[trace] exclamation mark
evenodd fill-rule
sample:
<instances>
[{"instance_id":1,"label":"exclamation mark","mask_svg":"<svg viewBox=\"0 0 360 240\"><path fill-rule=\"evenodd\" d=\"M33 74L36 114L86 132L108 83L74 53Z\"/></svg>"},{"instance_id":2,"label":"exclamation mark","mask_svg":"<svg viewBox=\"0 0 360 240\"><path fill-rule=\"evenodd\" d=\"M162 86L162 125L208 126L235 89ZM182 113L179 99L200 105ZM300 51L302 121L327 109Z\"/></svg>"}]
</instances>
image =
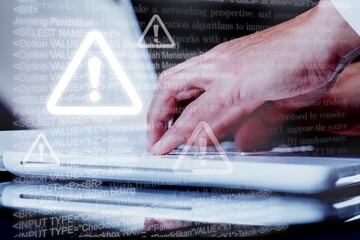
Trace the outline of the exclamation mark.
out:
<instances>
[{"instance_id":1,"label":"exclamation mark","mask_svg":"<svg viewBox=\"0 0 360 240\"><path fill-rule=\"evenodd\" d=\"M40 143L38 148L39 148L40 157L40 161L44 161L44 144L42 143Z\"/></svg>"},{"instance_id":2,"label":"exclamation mark","mask_svg":"<svg viewBox=\"0 0 360 240\"><path fill-rule=\"evenodd\" d=\"M89 97L92 102L96 102L100 100L100 95L97 89L99 85L101 69L101 60L97 57L93 57L89 59L88 64L89 74L91 86L94 90L91 92Z\"/></svg>"},{"instance_id":3,"label":"exclamation mark","mask_svg":"<svg viewBox=\"0 0 360 240\"><path fill-rule=\"evenodd\" d=\"M154 40L155 43L159 44L160 42L158 38L159 29L159 25L157 24L156 23L153 27L155 39Z\"/></svg>"},{"instance_id":4,"label":"exclamation mark","mask_svg":"<svg viewBox=\"0 0 360 240\"><path fill-rule=\"evenodd\" d=\"M200 138L199 141L199 146L200 156L203 157L205 156L203 155L205 155L207 151L206 152L207 144L207 139L205 138ZM203 158L201 161L200 159L200 164L201 166L205 166L206 164L206 162Z\"/></svg>"}]
</instances>

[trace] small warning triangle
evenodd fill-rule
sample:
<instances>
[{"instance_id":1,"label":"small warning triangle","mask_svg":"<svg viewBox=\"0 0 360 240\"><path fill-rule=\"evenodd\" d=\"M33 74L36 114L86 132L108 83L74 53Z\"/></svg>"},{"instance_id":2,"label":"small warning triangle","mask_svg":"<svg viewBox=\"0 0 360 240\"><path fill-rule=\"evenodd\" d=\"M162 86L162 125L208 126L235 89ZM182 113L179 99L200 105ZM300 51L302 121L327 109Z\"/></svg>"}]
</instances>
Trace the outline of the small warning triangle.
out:
<instances>
[{"instance_id":1,"label":"small warning triangle","mask_svg":"<svg viewBox=\"0 0 360 240\"><path fill-rule=\"evenodd\" d=\"M40 133L35 140L28 151L23 161L24 166L29 167L36 167L47 166L51 165L53 167L58 167L60 164L60 162L52 147L47 139L44 134Z\"/></svg>"},{"instance_id":2,"label":"small warning triangle","mask_svg":"<svg viewBox=\"0 0 360 240\"><path fill-rule=\"evenodd\" d=\"M184 171L183 172L184 168L191 170L194 175L230 175L233 171L233 165L229 160L227 156L209 125L205 122L200 122L195 129L189 139L178 158L173 166L173 171L177 174L188 174L188 171ZM188 156L187 155L191 147L193 146L196 139L199 135L202 129L204 129L206 133L209 137L218 152L218 156L223 160L220 164L218 160L211 160L207 161L201 158L206 158L206 155L199 157L198 166L192 165L194 166L182 166L185 160ZM201 154L204 154L204 151L200 151ZM206 164L209 162L210 164ZM188 169L189 167L192 169Z\"/></svg>"},{"instance_id":3,"label":"small warning triangle","mask_svg":"<svg viewBox=\"0 0 360 240\"><path fill-rule=\"evenodd\" d=\"M138 41L137 46L141 48L173 48L176 46L175 42L169 32L159 15L155 14L151 19ZM166 39L168 43L162 43L162 42L159 37L159 30L161 29L166 35ZM150 29L153 29L153 33L150 34L153 35L151 43L144 43L145 39L145 38L149 33ZM161 28L159 28L159 24L160 26Z\"/></svg>"},{"instance_id":4,"label":"small warning triangle","mask_svg":"<svg viewBox=\"0 0 360 240\"><path fill-rule=\"evenodd\" d=\"M110 47L102 35L102 34L96 31L91 31L85 38L58 84L55 88L47 103L47 108L49 112L55 115L137 115L142 109L142 102L136 91L131 83L122 67L116 58ZM92 45L96 43L104 55L116 77L129 97L132 103L132 106L57 106L58 102L82 61ZM88 62L96 67L99 63L99 58L94 57ZM99 98L98 94L93 92L90 96L90 99L96 102ZM99 75L100 71L96 69L92 71L94 75Z\"/></svg>"}]
</instances>

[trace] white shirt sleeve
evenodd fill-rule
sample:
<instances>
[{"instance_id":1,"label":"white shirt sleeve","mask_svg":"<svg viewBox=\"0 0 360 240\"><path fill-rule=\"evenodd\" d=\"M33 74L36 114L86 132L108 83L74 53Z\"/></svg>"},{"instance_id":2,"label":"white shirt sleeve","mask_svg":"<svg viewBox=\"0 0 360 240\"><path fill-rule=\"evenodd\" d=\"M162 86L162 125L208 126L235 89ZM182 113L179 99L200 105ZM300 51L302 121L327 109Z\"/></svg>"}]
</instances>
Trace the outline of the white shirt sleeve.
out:
<instances>
[{"instance_id":1,"label":"white shirt sleeve","mask_svg":"<svg viewBox=\"0 0 360 240\"><path fill-rule=\"evenodd\" d=\"M360 0L331 0L331 1L340 14L341 14L348 23L358 34L360 37Z\"/></svg>"}]
</instances>

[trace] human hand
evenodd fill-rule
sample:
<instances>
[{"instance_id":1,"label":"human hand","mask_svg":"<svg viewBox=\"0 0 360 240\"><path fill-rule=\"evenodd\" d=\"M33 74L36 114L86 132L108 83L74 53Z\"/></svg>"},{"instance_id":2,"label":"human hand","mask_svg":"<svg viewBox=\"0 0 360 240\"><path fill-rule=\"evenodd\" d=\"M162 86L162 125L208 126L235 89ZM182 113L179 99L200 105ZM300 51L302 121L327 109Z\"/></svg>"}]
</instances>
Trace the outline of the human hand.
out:
<instances>
[{"instance_id":1,"label":"human hand","mask_svg":"<svg viewBox=\"0 0 360 240\"><path fill-rule=\"evenodd\" d=\"M154 154L165 154L171 151L181 144L186 142L199 122L203 121L214 122L224 111L228 112L230 122L240 120L266 102L305 96L314 91L332 84L339 72L345 67L349 60L347 56L360 46L360 38L343 19L332 5L322 1L318 6L294 19L287 22L252 35L237 39L221 44L203 55L189 60L162 73L159 79L159 84L148 114L148 150ZM190 99L196 96L200 96L187 106L177 121L167 130L167 122L172 119L179 102ZM233 107L239 108L233 111Z\"/></svg>"},{"instance_id":2,"label":"human hand","mask_svg":"<svg viewBox=\"0 0 360 240\"><path fill-rule=\"evenodd\" d=\"M350 136L360 136L360 125L358 120L360 116L360 63L355 63L346 68L331 90L324 96L320 99L316 101L316 95L321 96L322 92L327 92L327 89L318 90L318 94L311 93L306 96L268 102L258 108L250 114L239 124L233 135L239 149L245 151L268 150L280 144L274 140L274 136L280 136L280 140L286 143L288 137L291 138L295 137L303 132L322 132ZM314 118L296 120L295 114L302 116L311 112ZM291 118L292 126L296 126L287 129L284 125ZM294 132L295 128L299 129L298 132ZM339 116L333 116L335 112Z\"/></svg>"}]
</instances>

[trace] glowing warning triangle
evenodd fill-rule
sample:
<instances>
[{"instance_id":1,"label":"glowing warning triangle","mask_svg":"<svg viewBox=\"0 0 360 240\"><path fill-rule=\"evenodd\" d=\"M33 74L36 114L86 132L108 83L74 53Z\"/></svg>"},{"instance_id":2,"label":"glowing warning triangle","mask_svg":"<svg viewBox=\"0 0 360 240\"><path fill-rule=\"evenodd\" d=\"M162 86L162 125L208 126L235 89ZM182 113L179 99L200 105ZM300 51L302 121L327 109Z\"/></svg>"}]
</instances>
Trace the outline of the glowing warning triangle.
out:
<instances>
[{"instance_id":1,"label":"glowing warning triangle","mask_svg":"<svg viewBox=\"0 0 360 240\"><path fill-rule=\"evenodd\" d=\"M25 156L24 160L23 161L24 166L29 167L48 167L49 165L53 167L58 167L60 164L60 162L52 147L47 139L44 134L40 133L37 137L33 143Z\"/></svg>"},{"instance_id":2,"label":"glowing warning triangle","mask_svg":"<svg viewBox=\"0 0 360 240\"><path fill-rule=\"evenodd\" d=\"M155 14L151 19L148 24L138 41L137 46L143 48L173 48L176 46L175 42L169 32L165 25L161 19L159 15ZM170 43L166 43L166 44L160 42L150 43L144 43L145 39L145 37L148 33L150 29L151 29L155 22L156 20L160 25L161 29L165 32L167 38Z\"/></svg>"},{"instance_id":3,"label":"glowing warning triangle","mask_svg":"<svg viewBox=\"0 0 360 240\"><path fill-rule=\"evenodd\" d=\"M177 174L189 174L185 171L182 171L183 167L182 165L188 156L187 155L192 145L193 146L196 139L199 135L202 129L204 129L206 133L209 137L218 152L218 156L222 159L221 164L217 159L216 161L210 160L212 164L211 166L204 165L201 169L195 168L190 169L194 175L230 175L233 171L233 165L229 160L227 156L209 125L205 122L200 122L195 129L189 139L181 153L176 161L173 166L173 171ZM202 161L199 157L199 163ZM184 166L185 168L189 168L189 166ZM193 161L193 159L190 160Z\"/></svg>"},{"instance_id":4,"label":"glowing warning triangle","mask_svg":"<svg viewBox=\"0 0 360 240\"><path fill-rule=\"evenodd\" d=\"M119 63L107 42L102 35L102 34L96 31L93 31L88 34L78 50L51 96L48 101L47 108L49 112L55 115L137 115L142 109L142 102L136 91L131 83L122 67ZM97 43L116 76L119 81L132 102L133 106L62 106L56 106L61 96L74 75L80 64L85 57L90 48L95 43Z\"/></svg>"}]
</instances>

